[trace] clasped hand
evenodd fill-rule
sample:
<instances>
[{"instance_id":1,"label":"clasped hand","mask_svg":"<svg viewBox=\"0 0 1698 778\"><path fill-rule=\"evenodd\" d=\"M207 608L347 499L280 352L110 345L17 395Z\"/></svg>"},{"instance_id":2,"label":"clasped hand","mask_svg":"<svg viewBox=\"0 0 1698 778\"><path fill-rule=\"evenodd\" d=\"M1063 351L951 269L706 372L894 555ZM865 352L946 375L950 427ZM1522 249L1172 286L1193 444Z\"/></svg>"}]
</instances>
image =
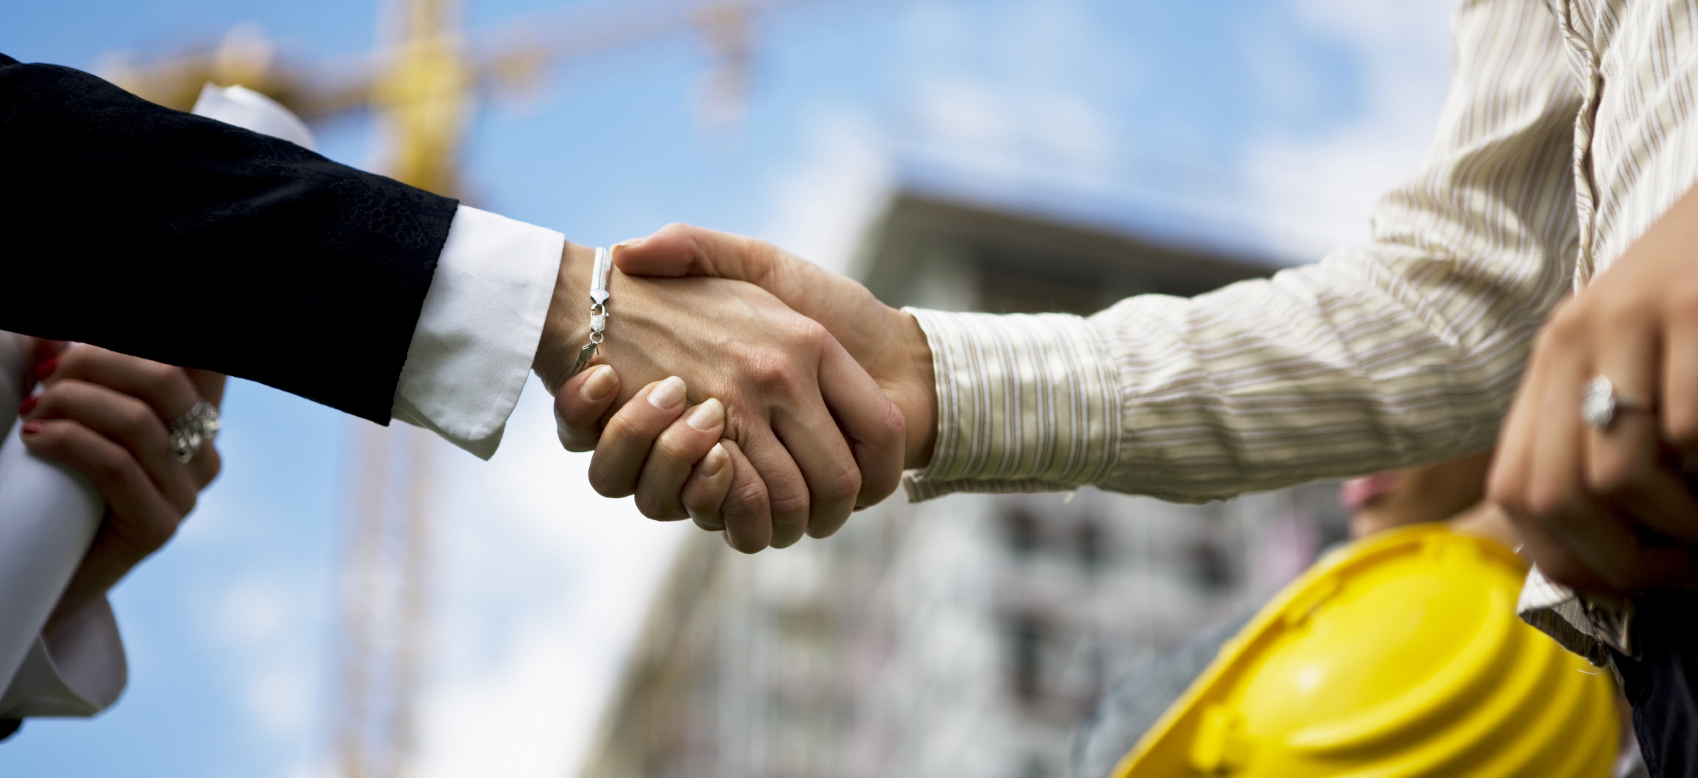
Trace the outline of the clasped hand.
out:
<instances>
[{"instance_id":1,"label":"clasped hand","mask_svg":"<svg viewBox=\"0 0 1698 778\"><path fill-rule=\"evenodd\" d=\"M692 518L705 529L723 531L731 547L747 552L793 544L805 534L824 538L840 528L854 509L878 502L895 491L904 465L918 466L929 450L934 402L929 347L912 316L879 303L866 289L759 241L673 224L648 238L615 247L608 329L593 366L567 381L565 375L587 335L590 250L568 246L536 369L554 393L561 440L569 450L596 449L589 480L601 495L633 496L644 515L661 520Z\"/></svg>"}]
</instances>

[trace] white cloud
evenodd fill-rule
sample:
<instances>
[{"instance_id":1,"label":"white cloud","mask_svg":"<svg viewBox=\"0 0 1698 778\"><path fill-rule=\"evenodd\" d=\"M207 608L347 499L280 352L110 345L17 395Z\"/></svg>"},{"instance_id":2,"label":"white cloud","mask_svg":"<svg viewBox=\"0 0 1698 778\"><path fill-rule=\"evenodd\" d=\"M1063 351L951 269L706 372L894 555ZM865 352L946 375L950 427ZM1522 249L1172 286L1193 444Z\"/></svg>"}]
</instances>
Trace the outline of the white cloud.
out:
<instances>
[{"instance_id":1,"label":"white cloud","mask_svg":"<svg viewBox=\"0 0 1698 778\"><path fill-rule=\"evenodd\" d=\"M1292 9L1310 28L1349 45L1360 70L1365 107L1361 115L1326 134L1269 139L1254 144L1247 157L1248 213L1261 228L1272 251L1289 257L1317 259L1333 246L1366 239L1369 213L1375 201L1387 189L1415 171L1435 125L1448 83L1448 20L1453 0L1291 0ZM1290 60L1270 54L1257 67L1261 79L1297 83L1309 79Z\"/></svg>"},{"instance_id":2,"label":"white cloud","mask_svg":"<svg viewBox=\"0 0 1698 778\"><path fill-rule=\"evenodd\" d=\"M447 461L437 547L438 582L429 682L422 696L417 774L424 776L500 775L507 778L571 775L582 761L605 703L614 689L653 593L669 568L678 543L694 525L656 523L641 516L628 500L608 500L593 493L584 477L589 455L563 452L555 437L550 398L533 378L511 420L500 453L487 465L457 454Z\"/></svg>"},{"instance_id":3,"label":"white cloud","mask_svg":"<svg viewBox=\"0 0 1698 778\"><path fill-rule=\"evenodd\" d=\"M318 635L299 630L319 603L309 601L301 587L290 587L278 574L252 571L225 590L213 604L217 617L211 624L214 633L209 636L217 654L223 658L225 674L234 679L233 691L261 733L279 742L303 741L313 736L313 716L319 690L315 664Z\"/></svg>"},{"instance_id":4,"label":"white cloud","mask_svg":"<svg viewBox=\"0 0 1698 778\"><path fill-rule=\"evenodd\" d=\"M807 161L781 175L773 184L773 213L763 237L832 271L845 270L863 232L875 217L894 185L892 163L879 133L865 116L840 106L817 111L803 123L808 142Z\"/></svg>"}]
</instances>

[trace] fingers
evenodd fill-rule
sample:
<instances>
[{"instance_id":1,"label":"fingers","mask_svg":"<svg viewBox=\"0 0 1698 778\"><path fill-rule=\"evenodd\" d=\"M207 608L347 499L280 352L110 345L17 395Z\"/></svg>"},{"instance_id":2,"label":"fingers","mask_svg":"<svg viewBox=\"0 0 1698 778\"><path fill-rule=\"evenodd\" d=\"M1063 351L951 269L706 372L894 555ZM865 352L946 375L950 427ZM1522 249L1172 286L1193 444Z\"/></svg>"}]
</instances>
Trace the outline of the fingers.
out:
<instances>
[{"instance_id":1,"label":"fingers","mask_svg":"<svg viewBox=\"0 0 1698 778\"><path fill-rule=\"evenodd\" d=\"M879 386L836 341L826 343L820 366L819 383L823 398L848 442L857 466L860 484L855 503L856 507L866 507L878 503L894 492L900 482L904 459L906 438L904 416ZM811 522L808 531L810 537L827 537L841 527L841 522L817 524Z\"/></svg>"},{"instance_id":2,"label":"fingers","mask_svg":"<svg viewBox=\"0 0 1698 778\"><path fill-rule=\"evenodd\" d=\"M733 548L744 553L756 553L769 545L773 535L772 507L766 483L757 472L751 460L735 441L725 440L720 443L730 458L730 489L722 503L719 528L723 531L727 543ZM693 518L705 529L715 529L710 516Z\"/></svg>"},{"instance_id":3,"label":"fingers","mask_svg":"<svg viewBox=\"0 0 1698 778\"><path fill-rule=\"evenodd\" d=\"M1588 369L1575 348L1547 354L1543 364L1547 379L1541 387L1543 397L1536 406L1542 408L1534 434L1531 475L1520 509L1532 512L1543 535L1567 550L1567 563L1539 561L1555 579L1585 589L1625 592L1636 590L1646 579L1637 544L1629 524L1607 504L1588 492L1585 472L1586 436L1578 412Z\"/></svg>"},{"instance_id":4,"label":"fingers","mask_svg":"<svg viewBox=\"0 0 1698 778\"><path fill-rule=\"evenodd\" d=\"M651 518L669 520L688 518L690 514L681 496L685 483L720 439L725 427L725 409L718 399L710 399L693 408L680 419L668 426L654 443L647 460L643 465L636 492L636 502L640 512ZM726 477L722 479L728 489L730 479ZM712 473L718 475L718 469L710 469ZM723 469L725 460L717 463Z\"/></svg>"},{"instance_id":5,"label":"fingers","mask_svg":"<svg viewBox=\"0 0 1698 778\"><path fill-rule=\"evenodd\" d=\"M32 375L43 365L56 358L71 346L71 342L36 338L28 338L30 349L29 368Z\"/></svg>"},{"instance_id":6,"label":"fingers","mask_svg":"<svg viewBox=\"0 0 1698 778\"><path fill-rule=\"evenodd\" d=\"M184 371L200 398L216 406L221 406L227 379L225 375L213 371L197 369L185 369Z\"/></svg>"},{"instance_id":7,"label":"fingers","mask_svg":"<svg viewBox=\"0 0 1698 778\"><path fill-rule=\"evenodd\" d=\"M763 426L734 437L752 469L746 469L734 458L735 470L733 488L728 504L742 507L742 511L726 510L727 532L734 548L751 554L767 546L781 548L792 544L801 538L809 522L810 493L808 483L799 464L806 455L790 449L776 436L776 429ZM747 482L752 478L764 483L765 504L770 507L770 514L764 517L754 513L761 503L746 491L753 489ZM841 436L834 434L841 446ZM843 458L848 459L845 446Z\"/></svg>"},{"instance_id":8,"label":"fingers","mask_svg":"<svg viewBox=\"0 0 1698 778\"><path fill-rule=\"evenodd\" d=\"M148 405L140 400L105 387L73 379L61 379L49 383L38 396L24 402L24 418L36 421L62 419L71 421L106 438L122 447L129 458L136 462L165 498L184 515L193 509L198 491L205 483L197 483L190 470L171 457L169 435L165 425Z\"/></svg>"},{"instance_id":9,"label":"fingers","mask_svg":"<svg viewBox=\"0 0 1698 778\"><path fill-rule=\"evenodd\" d=\"M644 387L611 418L602 434L589 470L589 481L597 492L608 497L623 497L633 494L652 446L663 430L683 413L686 406L686 388L682 379L674 376Z\"/></svg>"},{"instance_id":10,"label":"fingers","mask_svg":"<svg viewBox=\"0 0 1698 778\"><path fill-rule=\"evenodd\" d=\"M617 397L620 380L613 368L607 365L598 365L584 371L565 382L556 393L554 403L558 434L563 446L570 451L588 451L596 448L600 433L600 422Z\"/></svg>"},{"instance_id":11,"label":"fingers","mask_svg":"<svg viewBox=\"0 0 1698 778\"><path fill-rule=\"evenodd\" d=\"M21 436L26 449L37 456L60 463L88 477L94 483L107 504L107 514L90 547L62 593L47 627L51 630L65 614L74 613L112 587L136 565L171 539L186 513L168 502L125 448L70 419L51 419L26 423Z\"/></svg>"},{"instance_id":12,"label":"fingers","mask_svg":"<svg viewBox=\"0 0 1698 778\"><path fill-rule=\"evenodd\" d=\"M96 485L116 519L107 521L100 534L110 546L111 561L128 562L124 570L159 548L173 535L184 513L166 499L126 448L78 423L67 419L49 419L28 424L21 437L27 449L38 456L59 462L88 477Z\"/></svg>"},{"instance_id":13,"label":"fingers","mask_svg":"<svg viewBox=\"0 0 1698 778\"><path fill-rule=\"evenodd\" d=\"M1600 350L1596 374L1609 378L1620 398L1629 398L1640 407L1621 409L1605 430L1583 425L1586 450L1586 483L1591 492L1653 530L1684 542L1698 541L1698 500L1687 490L1668 461L1659 433L1657 416L1646 407L1658 387L1657 360L1660 355L1655 331L1647 324L1641 327L1618 326L1611 348Z\"/></svg>"},{"instance_id":14,"label":"fingers","mask_svg":"<svg viewBox=\"0 0 1698 778\"><path fill-rule=\"evenodd\" d=\"M1659 413L1663 434L1669 445L1690 458L1698 454L1698 306L1683 306L1670 314L1666 326L1661 349L1663 366Z\"/></svg>"},{"instance_id":15,"label":"fingers","mask_svg":"<svg viewBox=\"0 0 1698 778\"><path fill-rule=\"evenodd\" d=\"M682 491L681 498L684 506L697 525L706 530L721 531L725 528L722 509L733 482L733 467L727 447L736 445L728 440L716 444L694 467Z\"/></svg>"},{"instance_id":16,"label":"fingers","mask_svg":"<svg viewBox=\"0 0 1698 778\"><path fill-rule=\"evenodd\" d=\"M776 512L773 544L777 549L791 545L805 533L825 537L839 528L853 510L861 485L861 476L850 448L836 422L821 404L795 408L774 418L774 431L789 452L806 484L806 521L792 528L786 523L781 530Z\"/></svg>"},{"instance_id":17,"label":"fingers","mask_svg":"<svg viewBox=\"0 0 1698 778\"><path fill-rule=\"evenodd\" d=\"M181 368L126 355L85 344L69 349L38 366L37 378L43 381L74 379L108 387L146 402L160 419L175 420L187 413L200 398L195 386Z\"/></svg>"}]
</instances>

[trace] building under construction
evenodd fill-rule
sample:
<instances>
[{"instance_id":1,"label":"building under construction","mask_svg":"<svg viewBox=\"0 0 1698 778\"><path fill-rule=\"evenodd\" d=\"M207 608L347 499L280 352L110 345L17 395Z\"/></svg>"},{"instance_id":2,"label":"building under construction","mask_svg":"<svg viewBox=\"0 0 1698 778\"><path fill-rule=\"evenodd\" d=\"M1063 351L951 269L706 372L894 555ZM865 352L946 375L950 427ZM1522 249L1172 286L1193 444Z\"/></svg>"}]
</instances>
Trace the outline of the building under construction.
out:
<instances>
[{"instance_id":1,"label":"building under construction","mask_svg":"<svg viewBox=\"0 0 1698 778\"><path fill-rule=\"evenodd\" d=\"M1311 561L1319 549L1344 537L1345 521L1331 485L1320 484L1195 507L1085 490L1069 495L959 495L914 505L897 498L858 514L834 537L754 556L739 555L707 533L691 540L654 605L582 778L787 778L870 777L1033 778L1062 775L1073 728L1091 709L1107 683L1142 660L1220 619L1254 607ZM1094 312L1125 296L1146 292L1191 295L1265 272L1268 265L911 194L894 196L860 247L855 273L890 304L957 310Z\"/></svg>"}]
</instances>

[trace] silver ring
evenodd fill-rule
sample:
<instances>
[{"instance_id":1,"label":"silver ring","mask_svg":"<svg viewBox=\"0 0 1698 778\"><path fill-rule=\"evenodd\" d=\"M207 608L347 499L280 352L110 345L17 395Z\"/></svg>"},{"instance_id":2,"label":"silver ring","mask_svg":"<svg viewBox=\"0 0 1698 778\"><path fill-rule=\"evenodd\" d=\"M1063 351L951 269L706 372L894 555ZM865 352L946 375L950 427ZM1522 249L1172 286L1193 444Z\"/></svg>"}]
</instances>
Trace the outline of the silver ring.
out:
<instances>
[{"instance_id":1,"label":"silver ring","mask_svg":"<svg viewBox=\"0 0 1698 778\"><path fill-rule=\"evenodd\" d=\"M1622 411L1650 410L1650 403L1617 394L1611 380L1599 374L1586 383L1580 407L1580 416L1583 422L1597 431L1606 431Z\"/></svg>"},{"instance_id":2,"label":"silver ring","mask_svg":"<svg viewBox=\"0 0 1698 778\"><path fill-rule=\"evenodd\" d=\"M169 430L170 454L176 461L186 464L194 458L204 444L214 439L222 424L218 409L209 402L202 400L197 402L190 410L171 424Z\"/></svg>"}]
</instances>

